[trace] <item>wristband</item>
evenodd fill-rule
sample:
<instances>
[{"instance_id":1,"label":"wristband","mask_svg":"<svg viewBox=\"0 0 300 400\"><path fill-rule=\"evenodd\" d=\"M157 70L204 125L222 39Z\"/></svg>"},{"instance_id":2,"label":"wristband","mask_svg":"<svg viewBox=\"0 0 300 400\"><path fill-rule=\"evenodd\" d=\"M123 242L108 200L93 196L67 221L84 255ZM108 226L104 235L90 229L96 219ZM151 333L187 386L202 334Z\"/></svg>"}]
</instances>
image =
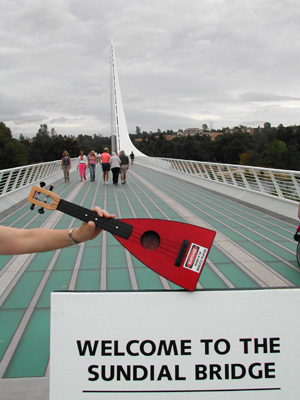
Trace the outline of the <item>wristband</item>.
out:
<instances>
[{"instance_id":1,"label":"wristband","mask_svg":"<svg viewBox=\"0 0 300 400\"><path fill-rule=\"evenodd\" d=\"M79 229L77 228L73 228L69 230L69 235L68 233L69 239L69 240L72 244L73 245L80 244L81 242L76 241L72 236L73 230L75 229Z\"/></svg>"}]
</instances>

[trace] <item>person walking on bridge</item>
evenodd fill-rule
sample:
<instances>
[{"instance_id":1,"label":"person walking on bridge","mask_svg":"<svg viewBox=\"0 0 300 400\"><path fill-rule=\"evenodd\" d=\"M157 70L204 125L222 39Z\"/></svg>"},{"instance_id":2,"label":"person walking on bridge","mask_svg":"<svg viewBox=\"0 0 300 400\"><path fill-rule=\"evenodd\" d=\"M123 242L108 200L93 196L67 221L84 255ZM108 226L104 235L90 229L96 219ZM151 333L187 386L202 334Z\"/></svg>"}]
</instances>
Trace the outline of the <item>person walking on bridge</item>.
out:
<instances>
[{"instance_id":1,"label":"person walking on bridge","mask_svg":"<svg viewBox=\"0 0 300 400\"><path fill-rule=\"evenodd\" d=\"M82 149L80 152L79 161L79 163L77 167L77 170L79 167L79 170L81 181L83 181L83 177L85 181L86 179L86 172L87 162L87 158L84 154Z\"/></svg>"},{"instance_id":2,"label":"person walking on bridge","mask_svg":"<svg viewBox=\"0 0 300 400\"><path fill-rule=\"evenodd\" d=\"M108 151L108 149L106 146L104 149L104 152L100 155L99 160L102 166L103 176L104 184L108 184L108 177L110 169L110 159L111 157Z\"/></svg>"},{"instance_id":3,"label":"person walking on bridge","mask_svg":"<svg viewBox=\"0 0 300 400\"><path fill-rule=\"evenodd\" d=\"M110 165L113 176L113 184L118 185L118 181L119 177L121 160L120 159L118 155L114 152L112 152L112 155L110 161Z\"/></svg>"},{"instance_id":4,"label":"person walking on bridge","mask_svg":"<svg viewBox=\"0 0 300 400\"><path fill-rule=\"evenodd\" d=\"M91 181L95 181L95 175L97 159L95 152L92 150L89 155L88 160L88 164L90 172L90 179Z\"/></svg>"},{"instance_id":5,"label":"person walking on bridge","mask_svg":"<svg viewBox=\"0 0 300 400\"><path fill-rule=\"evenodd\" d=\"M119 157L121 161L121 180L122 182L120 183L125 184L126 182L126 175L127 171L129 168L129 160L128 156L126 156L124 151L123 149L120 153Z\"/></svg>"},{"instance_id":6,"label":"person walking on bridge","mask_svg":"<svg viewBox=\"0 0 300 400\"><path fill-rule=\"evenodd\" d=\"M64 178L65 182L69 181L69 171L71 167L71 159L68 152L66 151L64 151L62 159L62 163L61 166L64 174Z\"/></svg>"},{"instance_id":7,"label":"person walking on bridge","mask_svg":"<svg viewBox=\"0 0 300 400\"><path fill-rule=\"evenodd\" d=\"M133 151L130 153L131 165L133 165L135 156L134 155Z\"/></svg>"}]
</instances>

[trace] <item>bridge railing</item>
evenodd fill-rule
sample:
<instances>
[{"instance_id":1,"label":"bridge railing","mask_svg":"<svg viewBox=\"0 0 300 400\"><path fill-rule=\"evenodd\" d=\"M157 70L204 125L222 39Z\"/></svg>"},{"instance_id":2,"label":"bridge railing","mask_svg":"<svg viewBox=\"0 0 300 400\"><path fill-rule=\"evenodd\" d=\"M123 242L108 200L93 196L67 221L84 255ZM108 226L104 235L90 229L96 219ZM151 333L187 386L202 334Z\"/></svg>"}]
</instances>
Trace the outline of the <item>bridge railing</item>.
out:
<instances>
[{"instance_id":1,"label":"bridge railing","mask_svg":"<svg viewBox=\"0 0 300 400\"><path fill-rule=\"evenodd\" d=\"M0 198L4 195L33 184L36 183L60 173L62 174L61 169L61 160L58 160L50 162L29 165L10 169L0 170ZM76 163L77 159L74 160Z\"/></svg>"},{"instance_id":2,"label":"bridge railing","mask_svg":"<svg viewBox=\"0 0 300 400\"><path fill-rule=\"evenodd\" d=\"M149 166L156 166L163 169L176 172L190 176L240 188L246 190L274 196L284 199L299 202L300 200L300 172L296 171L265 168L227 164L177 159L149 157L136 157L136 161L141 164Z\"/></svg>"},{"instance_id":3,"label":"bridge railing","mask_svg":"<svg viewBox=\"0 0 300 400\"><path fill-rule=\"evenodd\" d=\"M136 157L136 161L141 164L147 166L155 166L167 170L194 177L245 189L251 191L262 193L297 202L300 202L300 172L296 171L264 168L257 167L215 163L198 161L166 158L148 157ZM23 187L28 186L57 174L61 173L61 160L30 165L4 170L0 170L0 197ZM75 168L79 160L76 158L72 160L72 167Z\"/></svg>"}]
</instances>

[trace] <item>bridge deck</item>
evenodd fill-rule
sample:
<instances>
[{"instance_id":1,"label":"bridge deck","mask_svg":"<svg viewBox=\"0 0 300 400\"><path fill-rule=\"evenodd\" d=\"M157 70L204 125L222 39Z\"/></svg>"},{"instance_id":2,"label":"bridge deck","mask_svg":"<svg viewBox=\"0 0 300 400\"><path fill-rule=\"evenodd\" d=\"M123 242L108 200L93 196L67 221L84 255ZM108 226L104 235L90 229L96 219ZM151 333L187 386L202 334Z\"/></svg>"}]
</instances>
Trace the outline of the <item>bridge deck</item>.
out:
<instances>
[{"instance_id":1,"label":"bridge deck","mask_svg":"<svg viewBox=\"0 0 300 400\"><path fill-rule=\"evenodd\" d=\"M296 243L292 240L296 222L262 210L253 208L213 192L204 190L190 183L135 164L129 171L126 185L103 185L101 173L98 168L95 182L79 182L78 172L74 172L69 183L58 181L53 189L60 197L88 208L98 205L116 214L116 218L159 218L197 224L217 230L217 235L197 287L201 289L279 287L300 287L300 271L295 258ZM9 399L19 398L12 395L11 378L49 377L50 293L55 290L143 290L147 289L176 290L180 288L157 275L132 256L109 234L104 233L93 241L61 250L46 253L18 256L0 256L0 376L4 388L11 391ZM10 215L0 215L1 224L20 228L49 227L57 229L78 226L79 222L64 214L47 211L42 215L30 210L28 202Z\"/></svg>"}]
</instances>

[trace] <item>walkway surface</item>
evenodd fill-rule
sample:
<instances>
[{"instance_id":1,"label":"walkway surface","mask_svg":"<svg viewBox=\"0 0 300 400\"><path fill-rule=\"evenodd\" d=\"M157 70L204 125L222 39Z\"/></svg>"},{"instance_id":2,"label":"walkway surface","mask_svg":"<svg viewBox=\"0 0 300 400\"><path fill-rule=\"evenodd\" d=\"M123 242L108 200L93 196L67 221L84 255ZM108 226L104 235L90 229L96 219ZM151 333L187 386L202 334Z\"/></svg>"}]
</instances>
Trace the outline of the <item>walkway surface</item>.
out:
<instances>
[{"instance_id":1,"label":"walkway surface","mask_svg":"<svg viewBox=\"0 0 300 400\"><path fill-rule=\"evenodd\" d=\"M126 185L104 185L99 167L95 182L79 182L78 172L74 172L69 183L65 183L61 180L54 185L54 192L64 199L89 208L98 205L121 218L151 218L166 219L195 224L213 229L218 233L196 288L203 289L289 287L300 287L300 271L295 258L296 242L292 239L297 222L246 205L217 193L205 190L193 184L135 164L129 171ZM176 290L181 289L153 272L126 251L112 235L105 232L92 242L46 253L17 256L0 256L0 393L1 400L28 399L48 399L50 319L50 292L57 290L163 290ZM0 214L0 224L20 228L50 227L56 229L78 226L80 222L57 211L47 211L42 215L30 209L29 203L24 203L12 214Z\"/></svg>"}]
</instances>

